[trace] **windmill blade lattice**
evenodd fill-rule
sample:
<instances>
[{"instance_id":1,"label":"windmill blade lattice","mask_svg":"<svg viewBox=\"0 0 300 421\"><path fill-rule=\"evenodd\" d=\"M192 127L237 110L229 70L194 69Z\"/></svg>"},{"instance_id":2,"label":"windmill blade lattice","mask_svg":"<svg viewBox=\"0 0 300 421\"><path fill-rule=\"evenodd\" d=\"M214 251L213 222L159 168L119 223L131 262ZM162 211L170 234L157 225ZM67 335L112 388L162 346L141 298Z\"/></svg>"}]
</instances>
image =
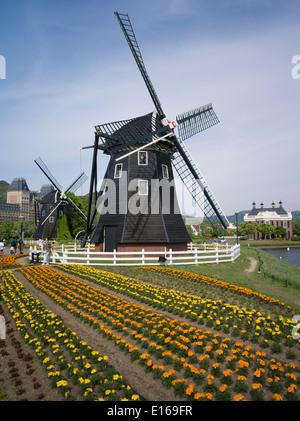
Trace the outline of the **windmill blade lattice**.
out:
<instances>
[{"instance_id":1,"label":"windmill blade lattice","mask_svg":"<svg viewBox=\"0 0 300 421\"><path fill-rule=\"evenodd\" d=\"M229 222L223 211L211 191L207 183L193 159L184 143L181 139L176 139L182 149L197 175L196 179L184 160L182 155L178 151L174 156L173 164L180 178L187 189L210 223L216 222L216 216L224 227L226 229Z\"/></svg>"},{"instance_id":2,"label":"windmill blade lattice","mask_svg":"<svg viewBox=\"0 0 300 421\"><path fill-rule=\"evenodd\" d=\"M41 158L42 157L39 157L35 160L34 161L46 176L56 189L57 190L60 192L62 192L62 188L61 186L52 174L46 165Z\"/></svg>"},{"instance_id":3,"label":"windmill blade lattice","mask_svg":"<svg viewBox=\"0 0 300 421\"><path fill-rule=\"evenodd\" d=\"M183 113L176 116L176 120L178 124L178 130L179 136L183 141L200 132L211 127L220 122L214 111L211 103L200 107Z\"/></svg>"},{"instance_id":4,"label":"windmill blade lattice","mask_svg":"<svg viewBox=\"0 0 300 421\"><path fill-rule=\"evenodd\" d=\"M157 95L150 79L146 70L142 56L136 39L135 34L128 15L124 14L119 14L118 12L114 12L117 18L125 36L136 62L145 82L146 86L155 105L156 109L158 113L162 118L165 117L163 110Z\"/></svg>"},{"instance_id":5,"label":"windmill blade lattice","mask_svg":"<svg viewBox=\"0 0 300 421\"><path fill-rule=\"evenodd\" d=\"M70 193L74 193L78 188L82 186L84 182L89 178L87 176L83 171L71 184L66 190L65 193L72 192Z\"/></svg>"}]
</instances>

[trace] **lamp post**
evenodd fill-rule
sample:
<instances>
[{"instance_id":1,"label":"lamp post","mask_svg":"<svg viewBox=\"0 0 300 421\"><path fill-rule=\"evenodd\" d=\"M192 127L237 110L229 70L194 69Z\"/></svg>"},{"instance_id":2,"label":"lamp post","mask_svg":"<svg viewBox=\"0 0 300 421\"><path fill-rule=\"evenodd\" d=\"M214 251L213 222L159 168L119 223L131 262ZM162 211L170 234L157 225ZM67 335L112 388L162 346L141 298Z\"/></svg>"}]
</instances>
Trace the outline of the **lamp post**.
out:
<instances>
[{"instance_id":1,"label":"lamp post","mask_svg":"<svg viewBox=\"0 0 300 421\"><path fill-rule=\"evenodd\" d=\"M236 229L237 243L238 245L238 216L239 212L237 212L236 214L235 212L236 220Z\"/></svg>"},{"instance_id":2,"label":"lamp post","mask_svg":"<svg viewBox=\"0 0 300 421\"><path fill-rule=\"evenodd\" d=\"M22 215L19 216L21 223L20 239L19 244L19 251L21 255L23 251L23 224L24 216Z\"/></svg>"}]
</instances>

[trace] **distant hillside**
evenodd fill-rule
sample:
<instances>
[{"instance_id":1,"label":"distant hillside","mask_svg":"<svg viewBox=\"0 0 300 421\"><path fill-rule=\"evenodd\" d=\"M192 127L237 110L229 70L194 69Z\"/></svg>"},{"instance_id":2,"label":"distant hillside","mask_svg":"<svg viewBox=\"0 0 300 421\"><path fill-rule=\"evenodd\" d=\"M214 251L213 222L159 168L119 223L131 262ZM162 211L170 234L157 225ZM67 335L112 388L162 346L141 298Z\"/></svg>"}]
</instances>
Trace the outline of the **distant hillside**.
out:
<instances>
[{"instance_id":1,"label":"distant hillside","mask_svg":"<svg viewBox=\"0 0 300 421\"><path fill-rule=\"evenodd\" d=\"M187 216L183 216L184 223L187 225L194 225L201 224L203 222L203 218L201 217L195 217Z\"/></svg>"},{"instance_id":2,"label":"distant hillside","mask_svg":"<svg viewBox=\"0 0 300 421\"><path fill-rule=\"evenodd\" d=\"M7 191L10 185L9 183L3 180L0 180L0 203L6 203L7 201Z\"/></svg>"},{"instance_id":3,"label":"distant hillside","mask_svg":"<svg viewBox=\"0 0 300 421\"><path fill-rule=\"evenodd\" d=\"M247 210L243 210L243 211L238 212L237 219L239 224L243 222L244 222L244 218L245 214L249 213L251 211ZM236 216L235 214L233 215L227 216L229 222L236 223Z\"/></svg>"},{"instance_id":4,"label":"distant hillside","mask_svg":"<svg viewBox=\"0 0 300 421\"><path fill-rule=\"evenodd\" d=\"M291 212L292 214L292 220L294 221L298 218L300 218L300 211L293 211Z\"/></svg>"}]
</instances>

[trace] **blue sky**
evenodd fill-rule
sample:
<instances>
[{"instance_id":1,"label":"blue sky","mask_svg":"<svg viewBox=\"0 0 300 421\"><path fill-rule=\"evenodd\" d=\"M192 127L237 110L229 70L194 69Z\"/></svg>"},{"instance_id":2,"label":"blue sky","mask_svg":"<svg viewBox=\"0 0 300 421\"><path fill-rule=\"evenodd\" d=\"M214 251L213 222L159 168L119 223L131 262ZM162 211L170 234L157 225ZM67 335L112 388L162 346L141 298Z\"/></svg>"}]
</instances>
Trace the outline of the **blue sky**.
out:
<instances>
[{"instance_id":1,"label":"blue sky","mask_svg":"<svg viewBox=\"0 0 300 421\"><path fill-rule=\"evenodd\" d=\"M250 209L253 199L259 205L262 200L267 207L282 200L287 211L300 210L299 188L300 124L300 79L292 78L292 58L300 53L299 35L300 29L300 2L289 0L151 0L97 0L2 0L0 7L0 55L6 59L6 79L0 79L0 179L11 182L14 177L25 177L31 190L38 190L47 180L33 161L40 155L59 182L66 188L83 169L90 177L92 154L91 150L80 151L80 147L92 144L94 137L94 125L139 116L152 111L154 107L113 11L129 14L148 72L167 116L171 121L181 112L212 102L221 123L187 140L187 146L224 211L228 215L243 209ZM108 157L99 154L100 179L108 163ZM87 193L89 182L76 193Z\"/></svg>"}]
</instances>

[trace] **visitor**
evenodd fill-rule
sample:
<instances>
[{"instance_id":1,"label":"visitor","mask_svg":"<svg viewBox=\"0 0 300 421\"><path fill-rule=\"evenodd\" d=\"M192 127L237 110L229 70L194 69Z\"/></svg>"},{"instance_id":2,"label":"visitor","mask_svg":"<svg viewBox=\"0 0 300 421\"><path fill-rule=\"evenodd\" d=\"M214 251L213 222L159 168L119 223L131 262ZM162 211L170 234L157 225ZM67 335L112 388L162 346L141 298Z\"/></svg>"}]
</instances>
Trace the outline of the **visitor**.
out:
<instances>
[{"instance_id":1,"label":"visitor","mask_svg":"<svg viewBox=\"0 0 300 421\"><path fill-rule=\"evenodd\" d=\"M41 239L43 238L39 239L39 247L42 251L43 249L43 239Z\"/></svg>"},{"instance_id":2,"label":"visitor","mask_svg":"<svg viewBox=\"0 0 300 421\"><path fill-rule=\"evenodd\" d=\"M44 257L43 265L49 265L50 252L52 251L52 245L48 238L46 236L44 247L45 254Z\"/></svg>"},{"instance_id":3,"label":"visitor","mask_svg":"<svg viewBox=\"0 0 300 421\"><path fill-rule=\"evenodd\" d=\"M20 238L19 243L19 253L22 254L23 252L23 246L24 244L22 238Z\"/></svg>"},{"instance_id":4,"label":"visitor","mask_svg":"<svg viewBox=\"0 0 300 421\"><path fill-rule=\"evenodd\" d=\"M3 253L4 249L4 243L1 239L0 241L0 252Z\"/></svg>"},{"instance_id":5,"label":"visitor","mask_svg":"<svg viewBox=\"0 0 300 421\"><path fill-rule=\"evenodd\" d=\"M16 254L17 246L17 242L15 238L13 238L11 242L11 253L9 254Z\"/></svg>"}]
</instances>

